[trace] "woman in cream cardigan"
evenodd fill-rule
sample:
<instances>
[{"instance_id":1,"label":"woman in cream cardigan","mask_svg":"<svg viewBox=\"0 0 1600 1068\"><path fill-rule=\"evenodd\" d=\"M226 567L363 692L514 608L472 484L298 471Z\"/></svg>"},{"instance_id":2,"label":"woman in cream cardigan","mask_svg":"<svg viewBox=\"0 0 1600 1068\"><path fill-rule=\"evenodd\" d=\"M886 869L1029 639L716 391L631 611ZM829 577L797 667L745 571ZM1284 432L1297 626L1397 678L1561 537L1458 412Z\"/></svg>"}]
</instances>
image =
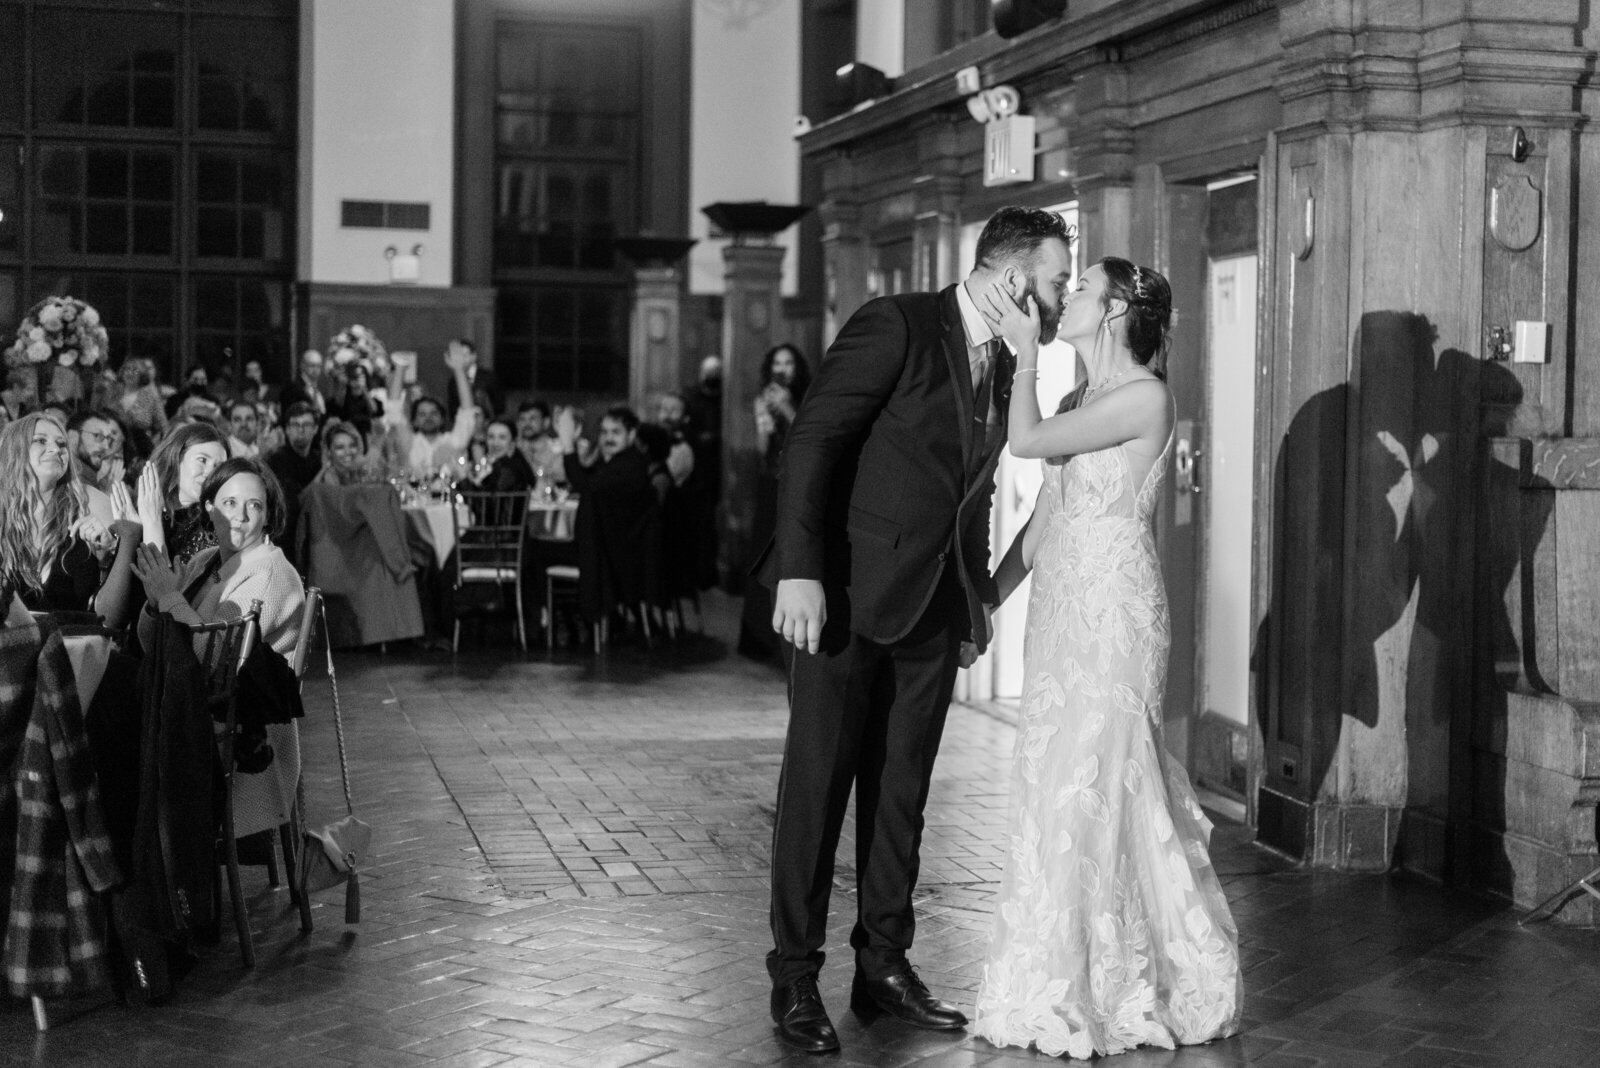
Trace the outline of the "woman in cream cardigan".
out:
<instances>
[{"instance_id":1,"label":"woman in cream cardigan","mask_svg":"<svg viewBox=\"0 0 1600 1068\"><path fill-rule=\"evenodd\" d=\"M200 495L216 535L217 546L201 551L180 568L175 568L163 548L147 543L137 551L133 570L144 586L148 604L139 621L140 640L148 649L153 641L156 615L165 611L184 624L197 625L241 618L255 599L261 601L260 627L262 639L285 659L291 655L299 633L304 603L303 580L273 540L282 535L287 502L271 469L253 459L235 458L222 463L208 476ZM293 722L266 727L275 758L262 773L234 775L235 833L240 837L287 823L301 770L297 727Z\"/></svg>"}]
</instances>

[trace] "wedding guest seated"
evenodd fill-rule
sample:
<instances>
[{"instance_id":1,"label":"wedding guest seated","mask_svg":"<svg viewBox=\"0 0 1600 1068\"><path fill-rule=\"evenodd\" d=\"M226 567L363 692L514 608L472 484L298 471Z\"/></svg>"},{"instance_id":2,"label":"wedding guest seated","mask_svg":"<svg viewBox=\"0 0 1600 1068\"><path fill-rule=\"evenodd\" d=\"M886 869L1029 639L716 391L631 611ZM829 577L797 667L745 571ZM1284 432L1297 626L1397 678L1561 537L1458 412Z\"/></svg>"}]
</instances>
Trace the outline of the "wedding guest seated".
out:
<instances>
[{"instance_id":1,"label":"wedding guest seated","mask_svg":"<svg viewBox=\"0 0 1600 1068\"><path fill-rule=\"evenodd\" d=\"M12 418L17 418L25 408L32 403L36 395L33 372L29 366L7 366L5 373L5 388L0 391L0 404Z\"/></svg>"},{"instance_id":2,"label":"wedding guest seated","mask_svg":"<svg viewBox=\"0 0 1600 1068\"><path fill-rule=\"evenodd\" d=\"M468 480L479 490L495 492L511 492L529 489L535 482L535 475L521 452L515 447L513 438L514 430L510 422L504 419L494 419L488 423L486 430L487 453L483 464L474 466Z\"/></svg>"},{"instance_id":3,"label":"wedding guest seated","mask_svg":"<svg viewBox=\"0 0 1600 1068\"><path fill-rule=\"evenodd\" d=\"M137 508L145 542L166 550L174 562L184 564L202 550L215 545L214 528L206 512L201 495L208 476L228 459L226 439L220 430L207 422L197 421L173 427L155 449L147 466L141 471L137 487Z\"/></svg>"},{"instance_id":4,"label":"wedding guest seated","mask_svg":"<svg viewBox=\"0 0 1600 1068\"><path fill-rule=\"evenodd\" d=\"M109 527L111 520L111 502L106 490L99 485L99 471L111 438L112 423L99 413L88 409L80 409L69 417L66 425L71 465L74 477L85 497L89 513Z\"/></svg>"},{"instance_id":5,"label":"wedding guest seated","mask_svg":"<svg viewBox=\"0 0 1600 1068\"><path fill-rule=\"evenodd\" d=\"M204 406L220 410L220 401L210 388L210 376L204 364L196 363L190 369L186 378L184 388L168 397L165 402L165 413L169 420L177 418L181 408L192 402L199 402Z\"/></svg>"},{"instance_id":6,"label":"wedding guest seated","mask_svg":"<svg viewBox=\"0 0 1600 1068\"><path fill-rule=\"evenodd\" d=\"M313 482L346 486L369 482L379 481L377 466L367 450L362 436L357 428L349 422L333 419L323 429L322 444L323 465Z\"/></svg>"},{"instance_id":7,"label":"wedding guest seated","mask_svg":"<svg viewBox=\"0 0 1600 1068\"><path fill-rule=\"evenodd\" d=\"M228 422L228 447L231 456L255 459L260 457L260 448L258 442L260 427L260 416L255 403L240 398L230 403L227 410Z\"/></svg>"},{"instance_id":8,"label":"wedding guest seated","mask_svg":"<svg viewBox=\"0 0 1600 1068\"><path fill-rule=\"evenodd\" d=\"M313 408L305 402L296 402L285 415L283 444L267 455L266 462L282 484L286 497L292 501L305 486L311 483L321 468L321 459L318 449L319 420Z\"/></svg>"},{"instance_id":9,"label":"wedding guest seated","mask_svg":"<svg viewBox=\"0 0 1600 1068\"><path fill-rule=\"evenodd\" d=\"M328 399L323 388L324 356L315 349L309 349L301 354L298 373L295 379L282 387L277 399L286 421L289 417L289 412L298 402L309 405L318 422L328 414Z\"/></svg>"},{"instance_id":10,"label":"wedding guest seated","mask_svg":"<svg viewBox=\"0 0 1600 1068\"><path fill-rule=\"evenodd\" d=\"M277 479L266 466L253 459L233 457L209 472L197 500L212 533L211 544L182 563L173 560L162 546L148 542L138 548L132 567L146 594L146 606L138 625L142 636L150 636L157 613L167 613L191 626L240 618L255 599L262 602L260 626L263 641L282 656L293 652L304 598L302 578L275 543L285 531L286 503Z\"/></svg>"},{"instance_id":11,"label":"wedding guest seated","mask_svg":"<svg viewBox=\"0 0 1600 1068\"><path fill-rule=\"evenodd\" d=\"M386 425L385 458L390 470L405 469L419 475L435 474L444 466L454 470L463 465L479 416L475 405L464 405L457 411L449 431L445 431L445 408L432 397L422 396L412 402L409 425L400 418L398 412L386 412L384 418ZM463 397L472 395L466 372L467 351L453 341L445 353L444 361Z\"/></svg>"},{"instance_id":12,"label":"wedding guest seated","mask_svg":"<svg viewBox=\"0 0 1600 1068\"><path fill-rule=\"evenodd\" d=\"M551 410L549 405L540 399L521 403L516 417L517 449L538 481L542 471L544 480L550 483L565 482L561 449L551 430Z\"/></svg>"},{"instance_id":13,"label":"wedding guest seated","mask_svg":"<svg viewBox=\"0 0 1600 1068\"><path fill-rule=\"evenodd\" d=\"M686 399L679 393L662 393L657 399L655 423L665 430L670 440L670 446L665 462L675 484L681 486L690 481L697 465L693 444L688 437L688 408Z\"/></svg>"},{"instance_id":14,"label":"wedding guest seated","mask_svg":"<svg viewBox=\"0 0 1600 1068\"><path fill-rule=\"evenodd\" d=\"M332 410L334 415L353 426L366 438L370 439L375 426L381 427L386 404L371 388L371 375L366 365L359 361L352 361L342 366L345 385L344 397Z\"/></svg>"},{"instance_id":15,"label":"wedding guest seated","mask_svg":"<svg viewBox=\"0 0 1600 1068\"><path fill-rule=\"evenodd\" d=\"M587 466L577 462L579 426L573 413L565 408L556 415L556 431L564 451L567 476L580 501L575 522L575 536L580 572L580 602L585 618L594 623L606 617L618 603L632 607L658 600L660 498L650 471L650 461L637 444L638 418L631 408L621 405L610 408L601 420L596 462Z\"/></svg>"},{"instance_id":16,"label":"wedding guest seated","mask_svg":"<svg viewBox=\"0 0 1600 1068\"><path fill-rule=\"evenodd\" d=\"M112 521L107 525L88 513L83 489L69 460L67 434L59 422L35 413L12 422L0 431L0 483L8 488L0 497L0 585L15 591L24 606L33 611L93 612L103 617L106 627L119 630L127 621L134 551L140 540L140 529L125 487L116 486Z\"/></svg>"},{"instance_id":17,"label":"wedding guest seated","mask_svg":"<svg viewBox=\"0 0 1600 1068\"><path fill-rule=\"evenodd\" d=\"M118 412L135 443L135 451L147 457L156 441L164 434L168 423L153 361L145 358L130 356L124 359L119 370L121 393L116 397L112 407Z\"/></svg>"},{"instance_id":18,"label":"wedding guest seated","mask_svg":"<svg viewBox=\"0 0 1600 1068\"><path fill-rule=\"evenodd\" d=\"M122 484L132 488L132 478L146 457L137 453L128 429L117 414L110 409L103 409L99 412L108 425L106 449L94 478L95 484L108 493L113 485Z\"/></svg>"},{"instance_id":19,"label":"wedding guest seated","mask_svg":"<svg viewBox=\"0 0 1600 1068\"><path fill-rule=\"evenodd\" d=\"M635 430L635 444L644 454L648 462L647 473L652 486L656 493L658 502L665 502L668 494L676 485L668 463L674 446L670 433L658 424L642 423Z\"/></svg>"},{"instance_id":20,"label":"wedding guest seated","mask_svg":"<svg viewBox=\"0 0 1600 1068\"><path fill-rule=\"evenodd\" d=\"M140 545L133 567L146 595L146 604L137 624L141 645L152 649L157 615L165 612L177 621L193 626L236 620L248 612L253 601L261 601L259 622L261 642L284 660L291 655L298 636L304 603L303 580L275 542L282 536L287 509L281 488L269 468L254 459L232 458L209 472L198 499L212 530L213 544L179 565L157 544ZM272 759L262 772L234 776L234 832L241 837L287 823L299 778L298 729L292 721L264 725ZM275 677L269 668L252 678L252 686L241 686L241 700L265 678L281 680L283 664ZM196 638L197 653L204 651L204 639Z\"/></svg>"},{"instance_id":21,"label":"wedding guest seated","mask_svg":"<svg viewBox=\"0 0 1600 1068\"><path fill-rule=\"evenodd\" d=\"M273 390L265 383L262 365L259 360L252 359L245 362L240 387L240 398L259 404L264 404L273 399Z\"/></svg>"},{"instance_id":22,"label":"wedding guest seated","mask_svg":"<svg viewBox=\"0 0 1600 1068\"><path fill-rule=\"evenodd\" d=\"M451 342L449 348L458 355L464 367L468 388L464 390L453 378L447 387L447 409L452 418L462 406L461 398L471 396L470 406L476 405L485 416L502 411L504 403L504 396L492 371L486 368L480 367L475 345L467 338L458 338Z\"/></svg>"}]
</instances>

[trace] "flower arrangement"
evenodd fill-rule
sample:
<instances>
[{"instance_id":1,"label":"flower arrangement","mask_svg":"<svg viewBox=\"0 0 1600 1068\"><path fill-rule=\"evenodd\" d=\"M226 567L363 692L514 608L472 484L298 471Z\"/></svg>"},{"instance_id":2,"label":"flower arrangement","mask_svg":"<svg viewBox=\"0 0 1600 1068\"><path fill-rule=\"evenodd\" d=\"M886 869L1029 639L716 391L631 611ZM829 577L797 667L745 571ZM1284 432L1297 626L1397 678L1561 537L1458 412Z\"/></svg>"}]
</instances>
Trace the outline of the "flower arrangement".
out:
<instances>
[{"instance_id":1,"label":"flower arrangement","mask_svg":"<svg viewBox=\"0 0 1600 1068\"><path fill-rule=\"evenodd\" d=\"M360 324L353 324L334 335L329 344L330 356L334 365L341 366L354 362L363 362L369 371L387 360L387 350L375 333Z\"/></svg>"},{"instance_id":2,"label":"flower arrangement","mask_svg":"<svg viewBox=\"0 0 1600 1068\"><path fill-rule=\"evenodd\" d=\"M51 296L37 303L25 316L17 329L15 339L5 352L5 362L9 366L33 369L40 408L46 403L47 391L59 378L55 368L75 369L76 374L88 378L107 360L109 346L108 335L97 311L82 300L69 296ZM69 370L68 379L75 377Z\"/></svg>"}]
</instances>

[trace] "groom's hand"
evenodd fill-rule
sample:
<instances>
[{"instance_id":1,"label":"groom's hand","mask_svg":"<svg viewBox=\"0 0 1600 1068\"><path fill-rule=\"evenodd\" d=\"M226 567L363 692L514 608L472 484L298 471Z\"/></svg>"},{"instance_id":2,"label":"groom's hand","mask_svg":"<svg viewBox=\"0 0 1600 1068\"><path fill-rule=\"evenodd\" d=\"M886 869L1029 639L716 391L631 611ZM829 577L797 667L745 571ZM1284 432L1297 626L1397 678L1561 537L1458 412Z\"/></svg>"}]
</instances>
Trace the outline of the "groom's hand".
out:
<instances>
[{"instance_id":1,"label":"groom's hand","mask_svg":"<svg viewBox=\"0 0 1600 1068\"><path fill-rule=\"evenodd\" d=\"M778 582L774 600L773 628L785 641L793 644L797 650L815 654L819 651L821 634L826 618L826 607L823 587L820 581L808 579L785 579Z\"/></svg>"}]
</instances>

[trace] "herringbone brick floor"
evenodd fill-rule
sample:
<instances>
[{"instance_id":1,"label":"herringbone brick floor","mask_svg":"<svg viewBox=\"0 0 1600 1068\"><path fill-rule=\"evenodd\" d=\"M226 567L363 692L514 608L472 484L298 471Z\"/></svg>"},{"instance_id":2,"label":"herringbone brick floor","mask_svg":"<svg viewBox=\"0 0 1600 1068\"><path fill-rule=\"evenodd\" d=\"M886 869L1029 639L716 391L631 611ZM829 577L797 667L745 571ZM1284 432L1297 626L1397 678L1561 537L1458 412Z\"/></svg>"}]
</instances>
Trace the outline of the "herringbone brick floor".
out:
<instances>
[{"instance_id":1,"label":"herringbone brick floor","mask_svg":"<svg viewBox=\"0 0 1600 1068\"><path fill-rule=\"evenodd\" d=\"M454 659L440 654L343 655L340 670L359 812L377 828L374 863L362 876L363 922L346 928L337 890L317 902L315 932L301 936L284 891L270 888L261 869L247 870L259 964L245 972L230 937L209 952L165 1007L125 1007L103 997L54 1006L55 1026L38 1036L24 1002L6 1002L0 1017L0 1064L216 1066L686 1066L827 1063L935 1068L1045 1063L1038 1053L996 1050L970 1036L921 1033L884 1019L866 1026L847 1010L853 841L842 842L830 961L822 985L845 1046L840 1056L812 1059L781 1048L767 1016L765 859L786 714L780 677L727 653L731 616L722 605L705 636L652 652L622 647L603 658L514 654L501 645ZM1213 852L1241 928L1246 964L1246 1028L1241 1036L1204 1047L1123 1055L1117 1068L1255 1066L1275 1068L1446 1068L1600 1066L1600 936L1549 926L1521 929L1507 909L1404 879L1306 873L1253 846L1244 827L1221 824ZM936 993L970 1008L998 869L1012 728L1003 717L960 706L952 711L929 806L915 960ZM313 821L334 817L339 799L326 685L308 683L307 774Z\"/></svg>"}]
</instances>

